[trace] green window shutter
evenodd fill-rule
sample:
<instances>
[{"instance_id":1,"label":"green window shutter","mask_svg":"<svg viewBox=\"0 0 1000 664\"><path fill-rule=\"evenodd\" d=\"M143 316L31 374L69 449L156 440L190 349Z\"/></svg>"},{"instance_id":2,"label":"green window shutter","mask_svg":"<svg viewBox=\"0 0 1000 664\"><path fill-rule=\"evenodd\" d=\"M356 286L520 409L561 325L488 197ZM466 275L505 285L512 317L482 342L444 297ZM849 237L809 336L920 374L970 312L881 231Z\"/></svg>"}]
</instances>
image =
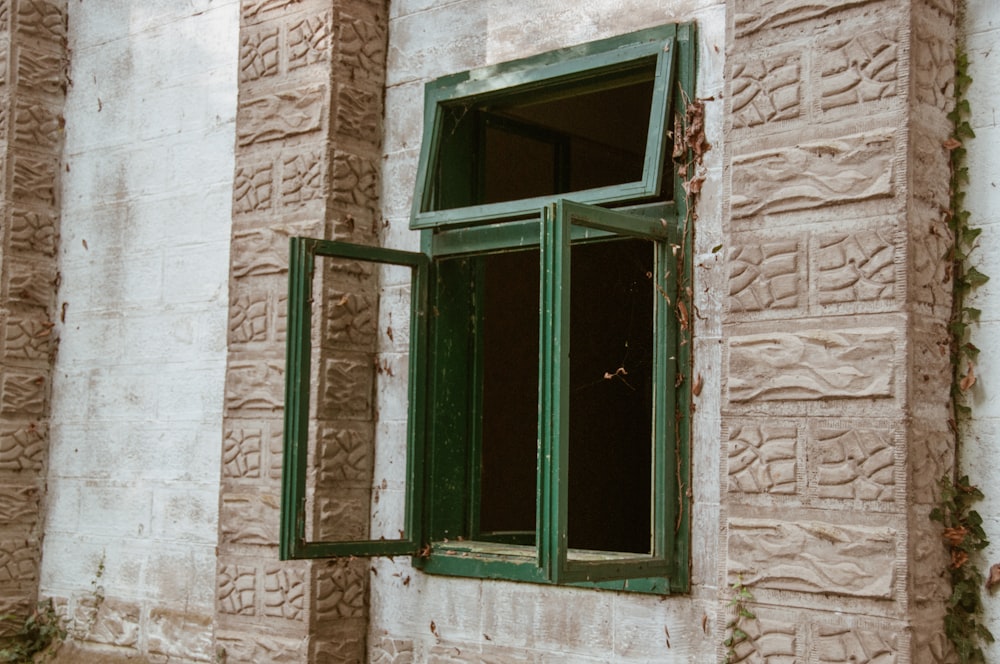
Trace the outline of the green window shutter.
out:
<instances>
[{"instance_id":1,"label":"green window shutter","mask_svg":"<svg viewBox=\"0 0 1000 664\"><path fill-rule=\"evenodd\" d=\"M664 424L674 414L673 379L676 359L669 356L671 329L666 323L666 289L671 271L667 237L669 229L664 223L561 199L544 209L541 233L541 278L540 367L538 517L540 538L538 550L539 563L548 578L554 583L597 582L658 576L669 577L672 571L675 510L672 499L676 494L676 479L671 472L676 448L672 428ZM573 226L581 226L654 241L656 246L654 316L658 328L654 331L653 430L650 494L652 523L650 554L572 551L568 544L570 429L569 381L570 333L570 244ZM651 470L638 467L638 482Z\"/></svg>"},{"instance_id":2,"label":"green window shutter","mask_svg":"<svg viewBox=\"0 0 1000 664\"><path fill-rule=\"evenodd\" d=\"M429 275L429 261L424 254L306 238L292 237L290 244L289 289L288 306L280 548L280 559L386 555L416 555L421 544L421 534L424 420L424 391L417 382L427 376L424 369ZM339 537L339 533L328 533L329 537L314 538L307 535L308 506L323 477L317 468L310 469L309 464L315 455L316 433L310 425L310 413L337 406L321 402L311 405L310 395L314 388L312 362L314 337L324 339L326 327L321 320L319 334L314 333L314 302L324 295L312 293L318 258L345 259L357 265L371 264L373 272L381 266L402 266L410 269L410 338L407 391L408 411L403 524L395 538ZM368 490L378 491L368 478ZM370 515L366 509L361 517L366 522ZM369 363L361 371L373 371ZM333 468L332 476L343 476ZM374 334L384 334L384 330L375 329Z\"/></svg>"},{"instance_id":3,"label":"green window shutter","mask_svg":"<svg viewBox=\"0 0 1000 664\"><path fill-rule=\"evenodd\" d=\"M560 193L565 199L594 204L620 203L654 198L660 194L664 175L670 169L666 154L672 128L670 124L671 98L675 88L679 37L687 37L688 27L667 25L627 35L441 78L428 84L425 90L424 131L410 225L412 229L459 227L529 217L552 199L552 195L526 197L502 202L482 203L461 200L476 188L476 173L481 170L472 118L514 99L532 102L614 88L635 77L639 68L651 66L652 94L640 177L630 181ZM446 138L467 146L460 155L448 153L442 146Z\"/></svg>"}]
</instances>

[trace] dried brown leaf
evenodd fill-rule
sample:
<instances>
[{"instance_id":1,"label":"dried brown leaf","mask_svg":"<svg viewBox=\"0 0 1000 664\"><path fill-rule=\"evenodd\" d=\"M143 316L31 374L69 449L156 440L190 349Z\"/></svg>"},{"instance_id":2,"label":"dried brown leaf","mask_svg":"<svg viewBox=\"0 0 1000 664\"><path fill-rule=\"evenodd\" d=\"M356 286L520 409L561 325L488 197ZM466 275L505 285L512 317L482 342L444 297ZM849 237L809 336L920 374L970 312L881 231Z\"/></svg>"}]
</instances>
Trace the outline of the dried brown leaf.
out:
<instances>
[{"instance_id":1,"label":"dried brown leaf","mask_svg":"<svg viewBox=\"0 0 1000 664\"><path fill-rule=\"evenodd\" d=\"M971 361L968 365L967 374L959 381L959 386L962 391L966 391L972 387L976 383L976 379Z\"/></svg>"},{"instance_id":2,"label":"dried brown leaf","mask_svg":"<svg viewBox=\"0 0 1000 664\"><path fill-rule=\"evenodd\" d=\"M944 141L943 146L945 149L951 151L958 148L962 146L962 142L953 137L952 137Z\"/></svg>"},{"instance_id":3,"label":"dried brown leaf","mask_svg":"<svg viewBox=\"0 0 1000 664\"><path fill-rule=\"evenodd\" d=\"M986 590L992 591L1000 582L1000 563L996 563L991 566L985 584Z\"/></svg>"},{"instance_id":4,"label":"dried brown leaf","mask_svg":"<svg viewBox=\"0 0 1000 664\"><path fill-rule=\"evenodd\" d=\"M959 546L964 540L969 531L968 529L962 526L951 528L945 528L943 532L943 538L952 546Z\"/></svg>"}]
</instances>

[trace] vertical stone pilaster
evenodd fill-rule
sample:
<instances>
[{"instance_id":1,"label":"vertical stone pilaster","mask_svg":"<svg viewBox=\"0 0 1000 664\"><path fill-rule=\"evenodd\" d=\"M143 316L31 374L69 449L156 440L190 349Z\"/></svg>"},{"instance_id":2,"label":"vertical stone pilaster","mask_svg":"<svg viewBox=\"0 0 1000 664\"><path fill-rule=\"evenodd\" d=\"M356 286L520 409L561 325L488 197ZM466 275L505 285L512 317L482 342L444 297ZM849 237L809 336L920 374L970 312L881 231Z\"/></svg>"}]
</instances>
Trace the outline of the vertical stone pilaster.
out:
<instances>
[{"instance_id":1,"label":"vertical stone pilaster","mask_svg":"<svg viewBox=\"0 0 1000 664\"><path fill-rule=\"evenodd\" d=\"M364 662L367 625L367 561L278 562L277 541L280 483L288 245L290 234L373 243L377 227L377 189L386 47L387 9L384 2L357 0L241 0L240 61L230 285L229 359L226 382L215 632L218 646L225 649L230 662ZM371 405L351 420L359 440L371 442L374 412ZM317 366L339 360L333 345L321 338ZM368 362L361 371L370 383L375 366ZM343 497L331 495L316 501L324 506ZM316 508L316 526L323 529L323 509ZM318 430L332 422L318 419ZM327 379L317 374L317 386Z\"/></svg>"},{"instance_id":2,"label":"vertical stone pilaster","mask_svg":"<svg viewBox=\"0 0 1000 664\"><path fill-rule=\"evenodd\" d=\"M56 344L53 334L58 274L56 264L60 157L62 145L62 116L66 87L66 8L64 0L1 0L0 7L0 177L3 184L0 205L3 223L0 233L0 614L26 615L36 601L43 521L42 507L47 463L51 373ZM10 622L0 625L0 630L16 629Z\"/></svg>"},{"instance_id":3,"label":"vertical stone pilaster","mask_svg":"<svg viewBox=\"0 0 1000 664\"><path fill-rule=\"evenodd\" d=\"M729 275L728 305L724 314L721 587L740 579L753 590L757 612L741 655L784 656L808 663L889 657L899 661L938 661L926 637L943 632L943 547L929 515L939 478L952 466L954 441L947 424L950 374L947 353L950 284L946 265L949 237L942 210L947 207L948 163L944 148L953 64L953 8L922 0L778 3L730 1L727 50L726 239ZM720 601L720 624L726 624L726 604Z\"/></svg>"}]
</instances>

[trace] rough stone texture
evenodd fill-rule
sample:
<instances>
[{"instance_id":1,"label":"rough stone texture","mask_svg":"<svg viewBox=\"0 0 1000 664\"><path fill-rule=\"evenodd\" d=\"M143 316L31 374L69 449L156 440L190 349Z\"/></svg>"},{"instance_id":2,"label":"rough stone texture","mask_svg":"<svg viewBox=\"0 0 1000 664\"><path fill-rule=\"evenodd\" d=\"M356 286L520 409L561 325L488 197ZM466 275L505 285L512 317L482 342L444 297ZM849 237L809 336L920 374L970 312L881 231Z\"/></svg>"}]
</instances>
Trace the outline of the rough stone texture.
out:
<instances>
[{"instance_id":1,"label":"rough stone texture","mask_svg":"<svg viewBox=\"0 0 1000 664\"><path fill-rule=\"evenodd\" d=\"M37 598L43 522L42 503L47 462L52 366L54 355L54 323L58 282L54 244L59 232L58 185L59 158L62 147L61 118L65 94L66 3L60 0L48 1L13 0L0 3L0 140L3 150L0 171L5 175L0 208L4 220L0 234L0 323L4 330L0 344L0 601L4 606L0 612L25 616ZM0 636L16 629L17 624L7 620L0 624Z\"/></svg>"},{"instance_id":2,"label":"rough stone texture","mask_svg":"<svg viewBox=\"0 0 1000 664\"><path fill-rule=\"evenodd\" d=\"M726 144L729 300L723 321L724 348L722 465L729 480L723 499L722 580L750 585L761 608L739 661L921 661L909 637L927 628L942 631L944 548L928 515L939 478L952 467L953 436L946 428L950 373L946 347L950 284L946 261L950 241L939 211L947 202L946 113L950 105L953 40L952 14L923 2L730 0L728 140ZM789 605L803 608L800 615L780 614Z\"/></svg>"},{"instance_id":3,"label":"rough stone texture","mask_svg":"<svg viewBox=\"0 0 1000 664\"><path fill-rule=\"evenodd\" d=\"M232 662L351 662L364 660L367 611L367 563L277 562L286 310L288 238L294 235L372 242L374 238L385 65L386 3L301 1L243 0L241 7L239 89L230 273L229 360L226 380L215 626L217 642ZM366 538L370 509L373 449L374 313L377 306L371 270L329 271L322 262L316 287L314 330L311 462L315 464L307 525L310 538Z\"/></svg>"}]
</instances>

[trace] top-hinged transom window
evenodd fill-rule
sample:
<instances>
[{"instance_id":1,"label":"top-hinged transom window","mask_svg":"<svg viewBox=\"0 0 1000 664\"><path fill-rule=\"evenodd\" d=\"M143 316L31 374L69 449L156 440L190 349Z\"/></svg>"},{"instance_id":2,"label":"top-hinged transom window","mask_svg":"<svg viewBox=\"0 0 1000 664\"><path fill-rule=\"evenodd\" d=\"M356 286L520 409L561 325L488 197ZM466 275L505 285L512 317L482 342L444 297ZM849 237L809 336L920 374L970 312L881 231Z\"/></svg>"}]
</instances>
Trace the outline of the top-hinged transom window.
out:
<instances>
[{"instance_id":1,"label":"top-hinged transom window","mask_svg":"<svg viewBox=\"0 0 1000 664\"><path fill-rule=\"evenodd\" d=\"M663 178L670 133L667 120L674 81L677 26L671 25L441 78L426 86L424 133L410 227L415 229L473 225L536 215L539 208L554 197L594 204L620 204L669 199L673 188Z\"/></svg>"}]
</instances>

